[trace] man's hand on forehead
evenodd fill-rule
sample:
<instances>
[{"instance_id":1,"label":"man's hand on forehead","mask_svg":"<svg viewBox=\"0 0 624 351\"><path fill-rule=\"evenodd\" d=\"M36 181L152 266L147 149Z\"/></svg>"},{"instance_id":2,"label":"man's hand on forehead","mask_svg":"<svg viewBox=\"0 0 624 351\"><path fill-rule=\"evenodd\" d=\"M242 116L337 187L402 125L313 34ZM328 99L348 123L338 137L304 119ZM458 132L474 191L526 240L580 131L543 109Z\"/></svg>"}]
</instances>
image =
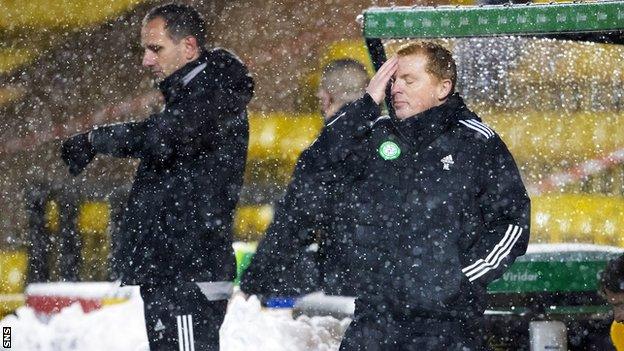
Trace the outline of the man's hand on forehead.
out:
<instances>
[{"instance_id":1,"label":"man's hand on forehead","mask_svg":"<svg viewBox=\"0 0 624 351\"><path fill-rule=\"evenodd\" d=\"M388 83L390 82L397 70L398 64L398 58L395 56L393 56L384 63L372 78L367 88L366 87L366 92L370 95L377 104L381 103L385 97L386 89Z\"/></svg>"}]
</instances>

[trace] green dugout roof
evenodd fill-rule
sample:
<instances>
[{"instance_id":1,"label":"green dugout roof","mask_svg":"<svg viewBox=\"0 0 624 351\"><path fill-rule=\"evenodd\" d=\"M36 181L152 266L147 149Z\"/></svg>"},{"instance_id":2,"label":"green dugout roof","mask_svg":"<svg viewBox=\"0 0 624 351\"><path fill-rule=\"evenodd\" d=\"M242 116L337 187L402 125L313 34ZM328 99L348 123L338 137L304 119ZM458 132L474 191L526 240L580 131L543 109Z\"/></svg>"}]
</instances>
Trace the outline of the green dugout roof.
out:
<instances>
[{"instance_id":1,"label":"green dugout roof","mask_svg":"<svg viewBox=\"0 0 624 351\"><path fill-rule=\"evenodd\" d=\"M520 35L525 36L560 36L584 39L586 34L594 34L585 40L624 43L622 32L624 25L624 2L603 2L536 4L474 6L408 7L370 8L363 13L363 32L365 38L393 39L400 38L442 38Z\"/></svg>"},{"instance_id":2,"label":"green dugout roof","mask_svg":"<svg viewBox=\"0 0 624 351\"><path fill-rule=\"evenodd\" d=\"M597 2L554 3L548 4L519 4L472 6L444 6L430 7L416 6L406 7L368 8L362 15L363 34L374 67L377 71L386 59L386 52L383 44L384 40L404 39L464 38L518 36L619 44L624 44L624 1L603 1ZM394 110L389 100L390 93L386 94L386 104L389 115L394 116Z\"/></svg>"}]
</instances>

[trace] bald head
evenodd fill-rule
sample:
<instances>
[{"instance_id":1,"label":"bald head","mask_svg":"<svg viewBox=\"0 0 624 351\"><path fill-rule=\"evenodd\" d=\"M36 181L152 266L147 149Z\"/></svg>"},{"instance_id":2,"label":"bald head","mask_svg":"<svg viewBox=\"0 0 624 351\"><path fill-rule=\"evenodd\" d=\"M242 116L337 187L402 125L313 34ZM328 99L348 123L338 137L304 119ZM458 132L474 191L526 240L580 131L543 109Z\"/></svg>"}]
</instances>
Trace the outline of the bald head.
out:
<instances>
[{"instance_id":1,"label":"bald head","mask_svg":"<svg viewBox=\"0 0 624 351\"><path fill-rule=\"evenodd\" d=\"M364 94L368 81L368 75L365 68L360 62L350 59L342 59L331 62L324 68L317 96L319 97L322 113L325 119L332 117L342 106L358 99Z\"/></svg>"}]
</instances>

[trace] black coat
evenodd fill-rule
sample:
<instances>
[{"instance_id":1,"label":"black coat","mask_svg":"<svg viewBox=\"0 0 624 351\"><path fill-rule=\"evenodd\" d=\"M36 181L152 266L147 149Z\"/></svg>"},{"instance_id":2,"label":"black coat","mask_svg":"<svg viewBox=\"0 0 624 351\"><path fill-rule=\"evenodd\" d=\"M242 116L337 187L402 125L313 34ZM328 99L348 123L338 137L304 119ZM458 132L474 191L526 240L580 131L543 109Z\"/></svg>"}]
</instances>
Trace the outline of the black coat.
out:
<instances>
[{"instance_id":1,"label":"black coat","mask_svg":"<svg viewBox=\"0 0 624 351\"><path fill-rule=\"evenodd\" d=\"M152 115L144 121L98 127L90 133L91 149L86 153L100 153L120 157L140 158L140 162L120 227L119 257L124 258L117 265L122 282L128 284L173 284L183 281L207 282L232 280L235 275L235 260L232 247L232 225L234 209L238 201L243 178L248 142L248 123L246 107L253 94L253 81L243 63L231 53L223 49L215 49L204 53L198 59L189 63L165 79L159 86L165 98L166 105L162 112ZM80 144L78 135L64 144L63 154L75 173L80 171L80 161L89 157L72 157L72 144ZM72 160L78 160L78 166L72 168Z\"/></svg>"},{"instance_id":2,"label":"black coat","mask_svg":"<svg viewBox=\"0 0 624 351\"><path fill-rule=\"evenodd\" d=\"M377 106L368 94L347 109L343 117L358 125L371 126L363 137L358 132L343 138L333 148L343 156L336 161L343 166L336 176L344 187L335 226L348 233L353 248L349 259L360 304L372 309L400 315L416 315L439 319L473 318L482 315L485 307L486 286L501 275L518 256L524 254L529 240L530 202L513 158L500 138L465 106L461 98L455 94L446 103L403 121L379 116Z\"/></svg>"},{"instance_id":3,"label":"black coat","mask_svg":"<svg viewBox=\"0 0 624 351\"><path fill-rule=\"evenodd\" d=\"M259 244L252 262L243 275L240 287L246 293L272 296L294 296L320 290L332 295L355 295L348 273L348 243L341 239L342 232L336 232L334 227L337 202L340 196L340 183L336 177L342 166L338 161L344 156L333 147L340 144L341 137L351 135L359 129L350 119L340 118L344 113L346 105L327 121L319 136L301 155L298 160L286 193L276 206L274 219ZM319 245L316 250L313 244Z\"/></svg>"}]
</instances>

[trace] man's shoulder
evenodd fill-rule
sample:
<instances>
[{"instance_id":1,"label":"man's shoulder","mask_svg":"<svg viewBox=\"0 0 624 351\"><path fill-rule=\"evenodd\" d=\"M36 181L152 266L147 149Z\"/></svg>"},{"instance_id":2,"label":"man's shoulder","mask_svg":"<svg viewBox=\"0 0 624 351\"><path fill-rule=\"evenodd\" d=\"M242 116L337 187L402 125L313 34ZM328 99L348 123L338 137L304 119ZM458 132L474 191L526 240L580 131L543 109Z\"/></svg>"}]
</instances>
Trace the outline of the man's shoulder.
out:
<instances>
[{"instance_id":1,"label":"man's shoulder","mask_svg":"<svg viewBox=\"0 0 624 351\"><path fill-rule=\"evenodd\" d=\"M454 126L453 131L464 139L480 143L486 143L499 138L497 133L488 125L481 120L477 115L472 112L467 110L459 115Z\"/></svg>"},{"instance_id":2,"label":"man's shoulder","mask_svg":"<svg viewBox=\"0 0 624 351\"><path fill-rule=\"evenodd\" d=\"M216 64L219 65L225 64L229 65L233 63L243 65L242 61L236 54L229 50L221 47L217 47L211 49L207 51L208 62L214 65Z\"/></svg>"},{"instance_id":3,"label":"man's shoulder","mask_svg":"<svg viewBox=\"0 0 624 351\"><path fill-rule=\"evenodd\" d=\"M509 153L508 149L505 143L495 130L473 114L473 118L460 119L456 120L455 126L451 130L453 137L453 139L465 149L470 149L476 152L483 152L491 157L501 153Z\"/></svg>"},{"instance_id":4,"label":"man's shoulder","mask_svg":"<svg viewBox=\"0 0 624 351\"><path fill-rule=\"evenodd\" d=\"M497 136L496 132L489 126L478 119L461 119L457 121L456 129L464 135L473 139L483 141L487 141Z\"/></svg>"},{"instance_id":5,"label":"man's shoulder","mask_svg":"<svg viewBox=\"0 0 624 351\"><path fill-rule=\"evenodd\" d=\"M391 119L389 115L381 115L373 121L371 123L371 127L374 128L378 128L382 127L389 126L391 122Z\"/></svg>"}]
</instances>

